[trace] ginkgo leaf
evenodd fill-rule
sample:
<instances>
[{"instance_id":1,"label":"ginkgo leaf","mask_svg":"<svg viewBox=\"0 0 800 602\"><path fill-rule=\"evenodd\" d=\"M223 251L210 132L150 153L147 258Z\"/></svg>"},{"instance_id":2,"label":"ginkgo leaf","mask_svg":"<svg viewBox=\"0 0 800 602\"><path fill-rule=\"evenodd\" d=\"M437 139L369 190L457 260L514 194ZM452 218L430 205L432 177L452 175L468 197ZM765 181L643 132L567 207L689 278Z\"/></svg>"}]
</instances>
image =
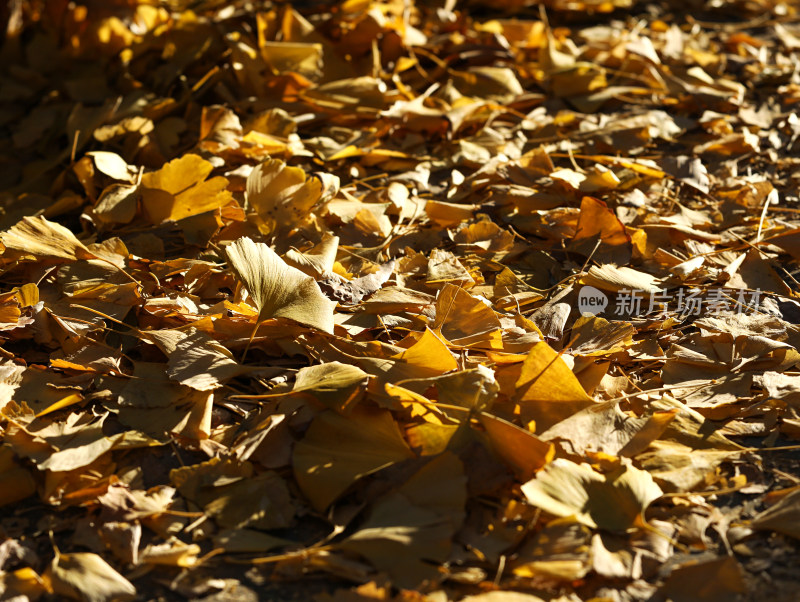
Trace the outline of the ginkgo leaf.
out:
<instances>
[{"instance_id":1,"label":"ginkgo leaf","mask_svg":"<svg viewBox=\"0 0 800 602\"><path fill-rule=\"evenodd\" d=\"M738 453L734 451L706 449L694 449L676 442L656 440L652 442L649 448L636 456L637 465L648 472L660 485L665 491L674 492L685 492L697 490L715 479L715 474L718 466Z\"/></svg>"},{"instance_id":2,"label":"ginkgo leaf","mask_svg":"<svg viewBox=\"0 0 800 602\"><path fill-rule=\"evenodd\" d=\"M453 372L440 376L436 376L420 379L404 380L403 386L414 391L424 391L432 387L436 388L438 395L438 401L447 404L456 405L481 411L488 409L497 397L500 388L495 378L494 371L480 363L476 368L472 369Z\"/></svg>"},{"instance_id":3,"label":"ginkgo leaf","mask_svg":"<svg viewBox=\"0 0 800 602\"><path fill-rule=\"evenodd\" d=\"M501 323L494 311L479 299L474 297L463 289L450 283L446 283L441 290L436 300L436 316L431 325L431 329L439 333L444 339L457 346L497 349L502 349Z\"/></svg>"},{"instance_id":4,"label":"ginkgo leaf","mask_svg":"<svg viewBox=\"0 0 800 602\"><path fill-rule=\"evenodd\" d=\"M595 259L601 263L610 263L618 265L623 265L631 259L631 240L623 225L606 204L598 199L586 196L582 199L578 221L575 234L569 246L570 250Z\"/></svg>"},{"instance_id":5,"label":"ginkgo leaf","mask_svg":"<svg viewBox=\"0 0 800 602\"><path fill-rule=\"evenodd\" d=\"M310 250L302 253L292 248L285 254L284 259L288 264L299 269L310 276L318 278L328 274L332 272L336 258L339 241L339 236L326 235L320 243Z\"/></svg>"},{"instance_id":6,"label":"ginkgo leaf","mask_svg":"<svg viewBox=\"0 0 800 602\"><path fill-rule=\"evenodd\" d=\"M612 264L605 264L601 266L592 266L586 275L581 278L581 283L590 285L606 291L634 290L649 293L658 291L657 280L654 276L625 266L619 267Z\"/></svg>"},{"instance_id":7,"label":"ginkgo leaf","mask_svg":"<svg viewBox=\"0 0 800 602\"><path fill-rule=\"evenodd\" d=\"M603 475L595 471L588 464L579 464L561 458L549 462L535 478L522 485L522 492L530 503L557 517L575 516L577 520L589 527L617 531L623 531L635 527L648 505L663 493L650 474L631 466L622 466L613 472Z\"/></svg>"},{"instance_id":8,"label":"ginkgo leaf","mask_svg":"<svg viewBox=\"0 0 800 602\"><path fill-rule=\"evenodd\" d=\"M5 256L10 251L17 255L29 255L39 258L51 260L66 261L95 257L84 244L80 242L70 230L58 223L49 221L42 216L24 218L5 232L0 233L0 240L6 249Z\"/></svg>"},{"instance_id":9,"label":"ginkgo leaf","mask_svg":"<svg viewBox=\"0 0 800 602\"><path fill-rule=\"evenodd\" d=\"M257 212L262 232L269 233L278 228L291 228L306 219L314 206L324 199L332 197L338 189L339 181L334 175L324 178L309 178L301 168L287 166L284 162L277 159L271 159L257 166L247 178L247 202Z\"/></svg>"},{"instance_id":10,"label":"ginkgo leaf","mask_svg":"<svg viewBox=\"0 0 800 602\"><path fill-rule=\"evenodd\" d=\"M421 373L429 373L425 375L441 374L457 368L457 362L443 341L431 329L426 328L419 340L410 347L393 358L415 367Z\"/></svg>"},{"instance_id":11,"label":"ginkgo leaf","mask_svg":"<svg viewBox=\"0 0 800 602\"><path fill-rule=\"evenodd\" d=\"M330 408L342 413L346 413L351 410L354 405L365 391L365 386L369 376L366 372L355 366L338 362L330 362L324 364L302 368L297 374L292 392L305 392L310 394Z\"/></svg>"},{"instance_id":12,"label":"ginkgo leaf","mask_svg":"<svg viewBox=\"0 0 800 602\"><path fill-rule=\"evenodd\" d=\"M201 551L200 545L194 544L187 544L175 538L170 538L166 542L159 544L151 544L145 547L140 556L140 562L144 564L164 565L178 567L191 567L197 564L199 560L198 557Z\"/></svg>"},{"instance_id":13,"label":"ginkgo leaf","mask_svg":"<svg viewBox=\"0 0 800 602\"><path fill-rule=\"evenodd\" d=\"M438 571L434 563L441 563L448 557L452 544L451 538L463 521L466 496L466 479L462 462L452 453L446 452L432 459L399 488L376 501L370 511L368 518L359 530L338 545L342 549L356 552L368 559L379 570L386 571L398 586L408 588L418 587L427 579L435 578Z\"/></svg>"},{"instance_id":14,"label":"ginkgo leaf","mask_svg":"<svg viewBox=\"0 0 800 602\"><path fill-rule=\"evenodd\" d=\"M326 332L332 332L334 323L333 311L336 303L326 298L322 293L316 281L299 270L288 265L266 244L253 242L249 237L242 237L226 248L229 263L250 294L259 313L259 320L270 318L288 318L305 325L312 326Z\"/></svg>"},{"instance_id":15,"label":"ginkgo leaf","mask_svg":"<svg viewBox=\"0 0 800 602\"><path fill-rule=\"evenodd\" d=\"M525 421L536 420L537 430L544 430L594 403L583 388L577 378L556 352L545 341L534 344L524 361L516 385L516 396L519 401Z\"/></svg>"},{"instance_id":16,"label":"ginkgo leaf","mask_svg":"<svg viewBox=\"0 0 800 602\"><path fill-rule=\"evenodd\" d=\"M668 411L658 411L652 407L642 416L629 415L622 411L616 401L610 401L590 406L557 423L541 434L541 438L546 441L559 441L561 446L570 454L583 455L589 452L600 452L610 455L624 454L629 445L633 446L635 440L640 452L654 439L660 436L675 416L678 410Z\"/></svg>"},{"instance_id":17,"label":"ginkgo leaf","mask_svg":"<svg viewBox=\"0 0 800 602\"><path fill-rule=\"evenodd\" d=\"M213 164L197 155L187 154L166 164L159 170L143 175L141 183L142 204L145 212L151 221L157 224L169 220L175 221L223 207L231 201L233 195L227 190L228 182L226 178L219 176L206 180L213 169Z\"/></svg>"},{"instance_id":18,"label":"ginkgo leaf","mask_svg":"<svg viewBox=\"0 0 800 602\"><path fill-rule=\"evenodd\" d=\"M53 589L57 594L86 602L110 602L116 600L132 600L136 595L136 588L98 555L91 553L82 553L62 554L57 552L51 564L51 581Z\"/></svg>"},{"instance_id":19,"label":"ginkgo leaf","mask_svg":"<svg viewBox=\"0 0 800 602\"><path fill-rule=\"evenodd\" d=\"M317 510L324 510L358 479L399 461L414 457L401 435L397 425L388 412L364 412L356 410L346 418L330 410L319 414L312 422L303 439L294 447L293 466L296 480L306 496Z\"/></svg>"},{"instance_id":20,"label":"ginkgo leaf","mask_svg":"<svg viewBox=\"0 0 800 602\"><path fill-rule=\"evenodd\" d=\"M534 474L552 460L555 454L555 447L551 444L544 441L527 431L503 419L484 413L479 416L480 423L484 428L494 451L513 469L517 477L522 481L532 478Z\"/></svg>"},{"instance_id":21,"label":"ginkgo leaf","mask_svg":"<svg viewBox=\"0 0 800 602\"><path fill-rule=\"evenodd\" d=\"M610 322L601 317L584 315L577 319L572 328L571 343L572 353L576 355L593 356L606 355L617 352L633 344L632 337L635 331L631 324L626 322Z\"/></svg>"},{"instance_id":22,"label":"ginkgo leaf","mask_svg":"<svg viewBox=\"0 0 800 602\"><path fill-rule=\"evenodd\" d=\"M135 170L132 170L125 160L116 153L105 151L94 151L85 153L93 158L96 167L99 171L113 179L130 182L132 179L132 173L135 174Z\"/></svg>"},{"instance_id":23,"label":"ginkgo leaf","mask_svg":"<svg viewBox=\"0 0 800 602\"><path fill-rule=\"evenodd\" d=\"M94 213L102 222L109 223L129 223L136 216L138 201L140 194L139 186L123 184L112 184L103 191L94 208Z\"/></svg>"},{"instance_id":24,"label":"ginkgo leaf","mask_svg":"<svg viewBox=\"0 0 800 602\"><path fill-rule=\"evenodd\" d=\"M170 378L194 389L201 391L207 391L215 389L231 378L247 372L250 368L237 363L228 349L203 332L191 330L186 334L181 332L182 338L177 343L174 352L170 354L167 366L167 373Z\"/></svg>"}]
</instances>

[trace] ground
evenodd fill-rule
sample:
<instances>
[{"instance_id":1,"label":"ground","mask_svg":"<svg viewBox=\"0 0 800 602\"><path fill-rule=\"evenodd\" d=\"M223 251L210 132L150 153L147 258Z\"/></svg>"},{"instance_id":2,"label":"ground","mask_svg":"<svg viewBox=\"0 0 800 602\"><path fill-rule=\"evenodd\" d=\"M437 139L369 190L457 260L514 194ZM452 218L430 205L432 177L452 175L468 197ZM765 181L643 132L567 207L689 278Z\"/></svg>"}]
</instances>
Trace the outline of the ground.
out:
<instances>
[{"instance_id":1,"label":"ground","mask_svg":"<svg viewBox=\"0 0 800 602\"><path fill-rule=\"evenodd\" d=\"M534 0L282 2L8 0L0 9L0 451L0 600L359 600L511 602L795 600L800 511L800 342L798 180L800 14L796 2L751 1L667 2Z\"/></svg>"}]
</instances>

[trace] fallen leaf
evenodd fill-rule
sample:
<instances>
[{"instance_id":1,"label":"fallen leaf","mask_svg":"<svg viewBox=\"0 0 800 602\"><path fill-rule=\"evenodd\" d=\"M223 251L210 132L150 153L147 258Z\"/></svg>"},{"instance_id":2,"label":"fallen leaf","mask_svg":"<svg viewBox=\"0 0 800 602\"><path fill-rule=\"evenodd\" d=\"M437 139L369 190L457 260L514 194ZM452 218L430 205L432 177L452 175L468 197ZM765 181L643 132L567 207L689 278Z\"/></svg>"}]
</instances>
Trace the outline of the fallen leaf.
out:
<instances>
[{"instance_id":1,"label":"fallen leaf","mask_svg":"<svg viewBox=\"0 0 800 602\"><path fill-rule=\"evenodd\" d=\"M396 423L388 412L360 411L355 410L347 418L327 410L314 419L304 437L295 447L293 458L294 474L300 487L316 509L320 511L324 510L360 478L400 461L414 457L401 435Z\"/></svg>"},{"instance_id":2,"label":"fallen leaf","mask_svg":"<svg viewBox=\"0 0 800 602\"><path fill-rule=\"evenodd\" d=\"M219 176L206 180L213 170L213 165L196 154L187 154L168 163L159 170L144 175L141 180L142 205L147 216L152 223L157 224L169 220L176 221L223 207L233 199L227 188L229 182L226 178Z\"/></svg>"},{"instance_id":3,"label":"fallen leaf","mask_svg":"<svg viewBox=\"0 0 800 602\"><path fill-rule=\"evenodd\" d=\"M438 573L435 564L446 560L452 546L452 537L463 521L466 496L466 480L461 462L454 454L446 452L431 460L395 491L377 500L372 507L366 520L359 530L337 546L342 549L356 552L368 559L377 569L385 571L402 587L412 588L437 577Z\"/></svg>"},{"instance_id":4,"label":"fallen leaf","mask_svg":"<svg viewBox=\"0 0 800 602\"><path fill-rule=\"evenodd\" d=\"M51 573L50 577L53 588L56 593L74 599L90 602L109 602L113 600L133 600L137 593L136 588L126 579L116 571L99 556L92 553L80 553L62 554L57 551L50 567Z\"/></svg>"},{"instance_id":5,"label":"fallen leaf","mask_svg":"<svg viewBox=\"0 0 800 602\"><path fill-rule=\"evenodd\" d=\"M526 420L535 420L538 431L543 431L560 421L593 404L592 399L587 394L575 376L556 352L546 342L539 342L534 345L526 356L515 384L516 391L515 397Z\"/></svg>"},{"instance_id":6,"label":"fallen leaf","mask_svg":"<svg viewBox=\"0 0 800 602\"><path fill-rule=\"evenodd\" d=\"M23 257L27 255L55 261L73 261L79 259L87 259L95 257L84 244L80 242L70 230L55 222L51 222L41 215L37 217L26 217L7 231L0 234L0 240L5 248L4 256L13 254L18 257Z\"/></svg>"},{"instance_id":7,"label":"fallen leaf","mask_svg":"<svg viewBox=\"0 0 800 602\"><path fill-rule=\"evenodd\" d=\"M333 310L335 303L325 298L315 281L295 268L289 266L273 251L264 243L255 243L246 236L229 245L226 249L230 265L248 290L259 313L259 320L270 318L287 318L329 332L333 332Z\"/></svg>"},{"instance_id":8,"label":"fallen leaf","mask_svg":"<svg viewBox=\"0 0 800 602\"><path fill-rule=\"evenodd\" d=\"M557 517L575 516L576 520L589 527L617 531L623 531L634 528L643 520L643 513L651 502L662 495L662 491L647 472L631 466L622 466L611 473L602 476L586 464L578 464L565 459L558 458L549 463L534 478L523 485L522 490L528 502Z\"/></svg>"}]
</instances>

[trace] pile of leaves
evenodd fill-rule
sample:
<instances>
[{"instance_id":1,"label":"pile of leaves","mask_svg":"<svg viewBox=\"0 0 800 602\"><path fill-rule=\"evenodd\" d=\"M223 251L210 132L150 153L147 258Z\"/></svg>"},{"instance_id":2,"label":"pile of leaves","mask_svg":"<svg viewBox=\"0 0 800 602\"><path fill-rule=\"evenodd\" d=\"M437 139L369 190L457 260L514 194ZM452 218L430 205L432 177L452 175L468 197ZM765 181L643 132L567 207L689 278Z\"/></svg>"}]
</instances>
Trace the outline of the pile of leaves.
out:
<instances>
[{"instance_id":1,"label":"pile of leaves","mask_svg":"<svg viewBox=\"0 0 800 602\"><path fill-rule=\"evenodd\" d=\"M0 56L0 272L0 600L236 599L565 601L795 599L800 514L800 476L794 443L800 436L800 305L797 301L800 25L795 4L771 0L658 5L616 0L426 2L362 0L304 2L34 0L3 3L5 29Z\"/></svg>"}]
</instances>

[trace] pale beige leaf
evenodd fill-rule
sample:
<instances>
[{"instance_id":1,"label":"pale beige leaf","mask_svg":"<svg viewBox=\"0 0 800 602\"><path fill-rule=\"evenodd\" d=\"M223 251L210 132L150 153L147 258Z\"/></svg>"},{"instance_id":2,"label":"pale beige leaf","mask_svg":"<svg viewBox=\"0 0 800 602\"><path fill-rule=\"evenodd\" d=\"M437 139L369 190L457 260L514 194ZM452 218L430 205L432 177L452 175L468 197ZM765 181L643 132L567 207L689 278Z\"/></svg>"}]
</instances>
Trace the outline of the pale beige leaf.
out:
<instances>
[{"instance_id":1,"label":"pale beige leaf","mask_svg":"<svg viewBox=\"0 0 800 602\"><path fill-rule=\"evenodd\" d=\"M306 325L314 327L329 333L333 331L333 311L336 304L324 296L315 280L297 269L287 265L275 252L263 243L254 243L249 237L242 237L226 248L230 265L246 287L259 311L259 319L276 318L287 318Z\"/></svg>"},{"instance_id":2,"label":"pale beige leaf","mask_svg":"<svg viewBox=\"0 0 800 602\"><path fill-rule=\"evenodd\" d=\"M229 350L203 332L190 330L189 334L177 342L174 352L170 354L167 366L167 373L170 378L194 389L202 391L208 391L218 388L226 381L245 372L250 369L236 362Z\"/></svg>"},{"instance_id":3,"label":"pale beige leaf","mask_svg":"<svg viewBox=\"0 0 800 602\"><path fill-rule=\"evenodd\" d=\"M102 173L116 180L132 182L132 170L124 159L116 153L105 151L94 151L86 154L93 158L96 168Z\"/></svg>"},{"instance_id":4,"label":"pale beige leaf","mask_svg":"<svg viewBox=\"0 0 800 602\"><path fill-rule=\"evenodd\" d=\"M647 292L658 292L657 280L654 276L628 267L618 267L611 264L606 264L601 266L592 266L587 274L581 278L581 283L594 286L602 290L615 292L623 289Z\"/></svg>"},{"instance_id":5,"label":"pale beige leaf","mask_svg":"<svg viewBox=\"0 0 800 602\"><path fill-rule=\"evenodd\" d=\"M315 278L319 278L332 272L336 258L339 241L339 236L325 235L321 242L308 251L304 252L297 251L296 249L291 249L285 254L284 259L288 264Z\"/></svg>"},{"instance_id":6,"label":"pale beige leaf","mask_svg":"<svg viewBox=\"0 0 800 602\"><path fill-rule=\"evenodd\" d=\"M623 531L635 526L644 511L651 502L662 495L662 490L653 480L649 473L631 466L623 466L611 473L603 475L595 471L587 464L578 464L562 458L558 458L545 466L535 478L522 485L522 492L530 503L557 517L575 516L578 521L590 527L596 527L613 531Z\"/></svg>"},{"instance_id":7,"label":"pale beige leaf","mask_svg":"<svg viewBox=\"0 0 800 602\"><path fill-rule=\"evenodd\" d=\"M57 554L51 563L51 580L54 591L60 595L87 602L109 602L113 600L132 600L136 594L136 588L98 555L91 553Z\"/></svg>"},{"instance_id":8,"label":"pale beige leaf","mask_svg":"<svg viewBox=\"0 0 800 602\"><path fill-rule=\"evenodd\" d=\"M337 362L330 362L324 364L302 368L297 374L294 385L293 392L305 392L312 395L321 402L330 408L342 413L348 412L363 394L370 375L356 366Z\"/></svg>"},{"instance_id":9,"label":"pale beige leaf","mask_svg":"<svg viewBox=\"0 0 800 602\"><path fill-rule=\"evenodd\" d=\"M70 230L60 224L47 220L44 216L26 217L6 231L0 234L0 241L6 248L6 256L10 250L15 256L24 255L31 255L38 258L54 260L72 260L95 257L84 244L80 242Z\"/></svg>"}]
</instances>

